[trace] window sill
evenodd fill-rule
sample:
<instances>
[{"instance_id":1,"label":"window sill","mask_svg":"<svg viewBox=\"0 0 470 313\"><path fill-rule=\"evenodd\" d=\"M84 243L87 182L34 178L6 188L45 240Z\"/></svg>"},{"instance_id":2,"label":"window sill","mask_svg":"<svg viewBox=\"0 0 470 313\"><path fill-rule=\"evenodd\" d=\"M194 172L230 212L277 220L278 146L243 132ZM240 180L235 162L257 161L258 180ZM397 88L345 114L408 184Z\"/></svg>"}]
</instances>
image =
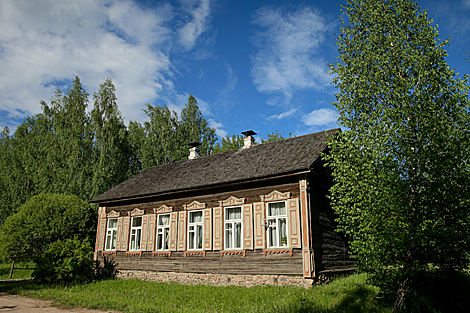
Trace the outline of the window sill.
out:
<instances>
[{"instance_id":1,"label":"window sill","mask_svg":"<svg viewBox=\"0 0 470 313\"><path fill-rule=\"evenodd\" d=\"M184 257L187 257L189 255L203 255L201 256L206 257L206 251L187 251L185 252L184 253Z\"/></svg>"},{"instance_id":2,"label":"window sill","mask_svg":"<svg viewBox=\"0 0 470 313\"><path fill-rule=\"evenodd\" d=\"M275 248L271 249L262 251L264 252L264 254L265 258L267 254L274 254L289 253L291 257L292 255L293 257L293 249L289 248L285 249L279 248Z\"/></svg>"},{"instance_id":3,"label":"window sill","mask_svg":"<svg viewBox=\"0 0 470 313\"><path fill-rule=\"evenodd\" d=\"M222 257L225 255L243 255L243 257L246 257L246 251L244 250L240 250L238 251L222 251L220 254L221 258Z\"/></svg>"},{"instance_id":4,"label":"window sill","mask_svg":"<svg viewBox=\"0 0 470 313\"><path fill-rule=\"evenodd\" d=\"M152 255L154 257L157 255L159 255L171 257L171 251L167 251L169 252L153 252Z\"/></svg>"},{"instance_id":5,"label":"window sill","mask_svg":"<svg viewBox=\"0 0 470 313\"><path fill-rule=\"evenodd\" d=\"M130 252L126 252L126 257L130 255L138 255L140 257L142 256L142 252L140 251L128 251Z\"/></svg>"}]
</instances>

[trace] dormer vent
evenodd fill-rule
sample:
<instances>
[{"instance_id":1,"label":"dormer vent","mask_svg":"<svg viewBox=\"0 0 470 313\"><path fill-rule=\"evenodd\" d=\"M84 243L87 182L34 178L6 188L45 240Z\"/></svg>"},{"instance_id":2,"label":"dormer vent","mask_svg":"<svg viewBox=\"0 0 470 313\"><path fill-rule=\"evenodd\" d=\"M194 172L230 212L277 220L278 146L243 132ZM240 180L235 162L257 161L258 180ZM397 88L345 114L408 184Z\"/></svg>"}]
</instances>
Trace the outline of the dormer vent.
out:
<instances>
[{"instance_id":1,"label":"dormer vent","mask_svg":"<svg viewBox=\"0 0 470 313\"><path fill-rule=\"evenodd\" d=\"M192 148L189 149L190 153L188 159L195 159L199 157L200 156L199 151L200 153L200 149L198 147L202 144L198 142L192 142L187 144Z\"/></svg>"},{"instance_id":2,"label":"dormer vent","mask_svg":"<svg viewBox=\"0 0 470 313\"><path fill-rule=\"evenodd\" d=\"M254 137L257 133L252 130L248 130L241 133L245 136L244 139L244 144L243 148L249 148L253 146L254 144L255 139Z\"/></svg>"}]
</instances>

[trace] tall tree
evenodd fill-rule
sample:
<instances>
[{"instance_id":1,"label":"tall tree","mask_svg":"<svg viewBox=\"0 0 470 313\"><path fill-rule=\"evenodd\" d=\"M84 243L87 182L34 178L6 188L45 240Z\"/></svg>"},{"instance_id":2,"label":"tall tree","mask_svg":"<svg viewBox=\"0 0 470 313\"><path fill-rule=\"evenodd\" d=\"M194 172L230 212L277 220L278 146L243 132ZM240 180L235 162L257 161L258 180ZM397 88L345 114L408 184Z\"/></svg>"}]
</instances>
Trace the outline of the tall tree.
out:
<instances>
[{"instance_id":1,"label":"tall tree","mask_svg":"<svg viewBox=\"0 0 470 313\"><path fill-rule=\"evenodd\" d=\"M468 151L470 140L468 81L459 79L445 62L447 40L439 44L437 29L431 26L432 22L413 0L347 0L342 10L347 19L343 23L337 42L340 55L330 67L335 76L334 82L339 89L334 104L338 111L340 124L348 129L332 138L329 163L333 170L335 184L331 191L333 207L339 215L339 229L350 235L352 253L361 269L371 274L372 282L381 287L386 294L395 293L395 312L410 304L408 295L416 289L417 277L433 268L443 271L460 270L468 265L467 254L470 250L470 223L468 211L470 203L470 163Z\"/></svg>"},{"instance_id":2,"label":"tall tree","mask_svg":"<svg viewBox=\"0 0 470 313\"><path fill-rule=\"evenodd\" d=\"M228 134L226 137L222 137L219 143L218 143L214 146L213 153L217 153L227 151L238 149L243 147L244 145L244 137L238 134L233 134L231 138Z\"/></svg>"},{"instance_id":3,"label":"tall tree","mask_svg":"<svg viewBox=\"0 0 470 313\"><path fill-rule=\"evenodd\" d=\"M94 162L92 188L91 196L94 197L118 184L128 178L130 171L129 166L130 150L127 130L117 104L117 98L115 94L115 87L112 82L111 78L107 78L100 84L99 91L94 94L94 107L91 113L94 136Z\"/></svg>"}]
</instances>

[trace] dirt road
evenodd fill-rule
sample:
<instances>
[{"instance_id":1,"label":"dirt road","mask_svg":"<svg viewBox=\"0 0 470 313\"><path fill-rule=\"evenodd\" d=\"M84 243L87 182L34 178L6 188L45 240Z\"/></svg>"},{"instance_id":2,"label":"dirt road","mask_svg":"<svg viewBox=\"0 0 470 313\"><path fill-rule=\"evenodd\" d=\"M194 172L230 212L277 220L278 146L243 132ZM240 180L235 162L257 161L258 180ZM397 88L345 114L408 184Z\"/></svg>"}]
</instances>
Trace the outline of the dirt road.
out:
<instances>
[{"instance_id":1,"label":"dirt road","mask_svg":"<svg viewBox=\"0 0 470 313\"><path fill-rule=\"evenodd\" d=\"M0 293L0 312L10 312L33 313L66 313L70 312L79 313L119 313L115 311L107 311L91 310L83 308L74 308L62 307L54 306L52 301L46 300L41 300L13 295L6 293Z\"/></svg>"}]
</instances>

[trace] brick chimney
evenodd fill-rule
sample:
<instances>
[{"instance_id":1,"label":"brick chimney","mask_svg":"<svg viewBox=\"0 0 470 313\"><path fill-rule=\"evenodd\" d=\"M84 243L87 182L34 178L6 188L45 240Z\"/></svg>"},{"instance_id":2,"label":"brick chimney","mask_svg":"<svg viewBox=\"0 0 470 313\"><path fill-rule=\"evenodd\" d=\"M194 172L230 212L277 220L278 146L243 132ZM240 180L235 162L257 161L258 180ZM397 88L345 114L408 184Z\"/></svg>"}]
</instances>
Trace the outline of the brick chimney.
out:
<instances>
[{"instance_id":1,"label":"brick chimney","mask_svg":"<svg viewBox=\"0 0 470 313\"><path fill-rule=\"evenodd\" d=\"M199 157L200 156L199 151L200 153L200 149L198 148L201 144L198 142L193 142L189 143L190 149L189 148L190 154L188 158L189 159L195 159Z\"/></svg>"},{"instance_id":2,"label":"brick chimney","mask_svg":"<svg viewBox=\"0 0 470 313\"><path fill-rule=\"evenodd\" d=\"M253 146L255 140L254 135L258 134L252 130L248 130L241 133L245 136L244 139L244 144L243 148L249 148Z\"/></svg>"}]
</instances>

